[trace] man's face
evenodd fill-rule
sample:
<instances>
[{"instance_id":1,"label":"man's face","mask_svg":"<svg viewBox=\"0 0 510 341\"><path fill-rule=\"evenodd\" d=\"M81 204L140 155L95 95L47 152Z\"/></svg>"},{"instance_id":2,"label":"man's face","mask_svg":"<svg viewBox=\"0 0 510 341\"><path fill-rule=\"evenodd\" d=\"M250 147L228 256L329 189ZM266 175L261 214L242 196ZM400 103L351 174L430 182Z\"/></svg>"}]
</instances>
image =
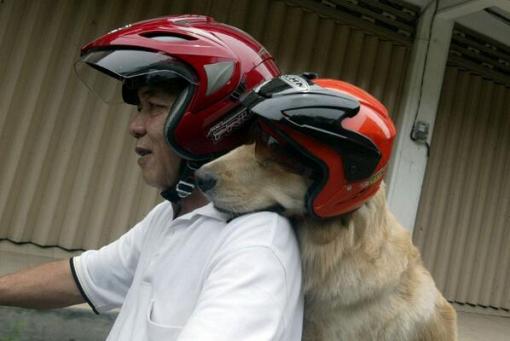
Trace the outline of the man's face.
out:
<instances>
[{"instance_id":1,"label":"man's face","mask_svg":"<svg viewBox=\"0 0 510 341\"><path fill-rule=\"evenodd\" d=\"M138 91L138 95L140 102L138 109L131 120L129 127L129 131L132 136L136 138L136 143L135 152L139 156L138 163L142 170L143 176L146 183L162 190L171 186L176 182L181 160L170 147L166 142L163 132L166 119L175 96L154 88L142 87Z\"/></svg>"}]
</instances>

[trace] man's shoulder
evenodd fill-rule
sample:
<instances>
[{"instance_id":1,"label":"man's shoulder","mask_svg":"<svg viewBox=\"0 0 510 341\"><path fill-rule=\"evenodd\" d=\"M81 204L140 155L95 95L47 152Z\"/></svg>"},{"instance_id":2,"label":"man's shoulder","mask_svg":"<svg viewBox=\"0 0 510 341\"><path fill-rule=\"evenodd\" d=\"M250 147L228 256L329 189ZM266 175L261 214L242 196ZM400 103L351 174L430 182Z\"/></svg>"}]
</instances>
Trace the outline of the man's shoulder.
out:
<instances>
[{"instance_id":1,"label":"man's shoulder","mask_svg":"<svg viewBox=\"0 0 510 341\"><path fill-rule=\"evenodd\" d=\"M265 212L259 212L247 214L237 217L228 222L224 229L223 233L226 239L230 242L245 246L261 246L273 248L283 248L291 246L295 244L295 239L294 232L288 219L276 213L263 211Z\"/></svg>"},{"instance_id":2,"label":"man's shoulder","mask_svg":"<svg viewBox=\"0 0 510 341\"><path fill-rule=\"evenodd\" d=\"M161 229L168 225L173 219L174 212L171 203L167 201L165 201L158 204L149 211L145 216L135 227L135 229L140 229L140 230L152 235L157 234L161 231Z\"/></svg>"},{"instance_id":3,"label":"man's shoulder","mask_svg":"<svg viewBox=\"0 0 510 341\"><path fill-rule=\"evenodd\" d=\"M287 218L280 215L274 212L266 211L260 211L262 212L257 212L245 214L237 217L229 221L228 226L234 226L238 228L258 228L263 229L270 230L278 228L283 228L287 229L290 228L290 224Z\"/></svg>"},{"instance_id":4,"label":"man's shoulder","mask_svg":"<svg viewBox=\"0 0 510 341\"><path fill-rule=\"evenodd\" d=\"M161 202L151 209L145 217L145 219L153 220L155 219L159 219L163 218L167 220L168 219L172 220L174 212L171 203L165 200L166 201Z\"/></svg>"}]
</instances>

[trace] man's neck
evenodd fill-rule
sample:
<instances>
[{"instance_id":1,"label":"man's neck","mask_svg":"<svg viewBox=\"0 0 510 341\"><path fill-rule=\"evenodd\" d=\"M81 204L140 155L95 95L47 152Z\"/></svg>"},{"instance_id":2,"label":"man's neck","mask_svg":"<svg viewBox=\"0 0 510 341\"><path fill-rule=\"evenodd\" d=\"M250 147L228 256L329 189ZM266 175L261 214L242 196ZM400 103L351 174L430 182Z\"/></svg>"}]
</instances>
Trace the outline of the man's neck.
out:
<instances>
[{"instance_id":1,"label":"man's neck","mask_svg":"<svg viewBox=\"0 0 510 341\"><path fill-rule=\"evenodd\" d=\"M178 217L190 212L209 203L207 199L199 190L195 190L191 195L181 200L177 205L173 203L174 212L178 213L174 217Z\"/></svg>"}]
</instances>

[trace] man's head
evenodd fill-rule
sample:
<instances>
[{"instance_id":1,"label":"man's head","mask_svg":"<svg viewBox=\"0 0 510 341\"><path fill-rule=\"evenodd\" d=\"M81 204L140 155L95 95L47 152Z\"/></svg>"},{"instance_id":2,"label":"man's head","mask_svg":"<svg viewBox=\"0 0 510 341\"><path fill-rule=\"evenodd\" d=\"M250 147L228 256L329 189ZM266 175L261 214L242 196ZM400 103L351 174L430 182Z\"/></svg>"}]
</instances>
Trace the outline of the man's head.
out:
<instances>
[{"instance_id":1,"label":"man's head","mask_svg":"<svg viewBox=\"0 0 510 341\"><path fill-rule=\"evenodd\" d=\"M186 15L164 17L132 24L113 31L84 46L81 51L81 61L95 69L122 82L122 97L126 103L138 105L140 101L142 111L134 117L130 127L131 134L137 138L139 161L146 180L152 185L162 188L175 185L175 173L178 169L178 182L167 198L173 201L190 194L193 188L191 163L204 162L225 153L242 143L245 136L240 127L245 127L249 117L243 113L239 99L260 84L279 74L279 70L268 52L249 35L233 27L216 22L210 17ZM168 115L163 115L163 107L152 118L149 114L152 103L142 93L145 87L152 88L178 79L185 86L178 92L165 99L165 95L155 97L163 100ZM169 164L179 160L178 156L186 161L183 166ZM162 146L165 139L172 149ZM163 158L164 148L170 153ZM151 129L161 129L157 133Z\"/></svg>"},{"instance_id":2,"label":"man's head","mask_svg":"<svg viewBox=\"0 0 510 341\"><path fill-rule=\"evenodd\" d=\"M166 120L171 107L178 93L159 87L142 86L137 92L138 101L137 110L133 115L129 125L129 132L136 140L135 151L138 156L138 164L141 168L144 179L146 183L152 186L163 190L175 184L181 163L181 158L172 150L168 144L163 133Z\"/></svg>"}]
</instances>

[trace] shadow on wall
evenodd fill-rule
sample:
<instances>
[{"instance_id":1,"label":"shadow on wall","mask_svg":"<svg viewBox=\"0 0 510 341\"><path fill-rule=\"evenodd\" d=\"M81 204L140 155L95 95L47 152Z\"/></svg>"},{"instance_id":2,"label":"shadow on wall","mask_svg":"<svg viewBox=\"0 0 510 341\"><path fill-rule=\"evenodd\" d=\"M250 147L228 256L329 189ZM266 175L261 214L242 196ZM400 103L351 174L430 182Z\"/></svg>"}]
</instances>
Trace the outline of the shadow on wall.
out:
<instances>
[{"instance_id":1,"label":"shadow on wall","mask_svg":"<svg viewBox=\"0 0 510 341\"><path fill-rule=\"evenodd\" d=\"M95 315L92 311L78 308L70 308L42 311L27 309L0 306L0 341L90 341L105 340L111 328L116 317L116 314L107 314Z\"/></svg>"}]
</instances>

